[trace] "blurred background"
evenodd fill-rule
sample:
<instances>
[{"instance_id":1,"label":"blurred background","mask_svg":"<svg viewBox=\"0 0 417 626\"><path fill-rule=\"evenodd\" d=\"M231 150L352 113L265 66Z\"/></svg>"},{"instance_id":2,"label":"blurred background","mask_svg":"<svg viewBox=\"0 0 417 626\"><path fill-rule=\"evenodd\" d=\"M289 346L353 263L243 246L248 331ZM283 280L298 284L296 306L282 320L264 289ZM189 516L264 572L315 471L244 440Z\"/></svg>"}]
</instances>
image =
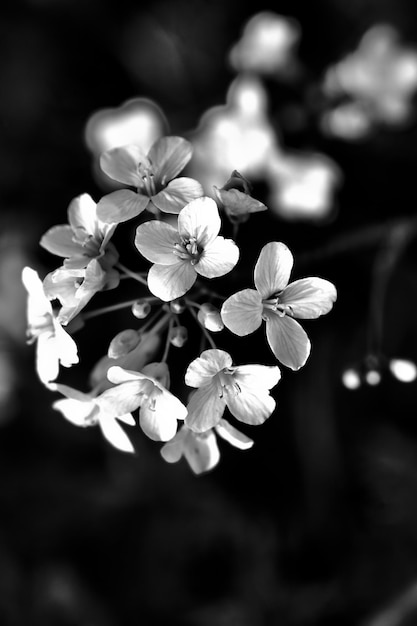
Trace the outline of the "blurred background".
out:
<instances>
[{"instance_id":1,"label":"blurred background","mask_svg":"<svg viewBox=\"0 0 417 626\"><path fill-rule=\"evenodd\" d=\"M166 624L172 626L393 626L417 623L417 247L417 116L417 8L413 0L279 0L265 3L176 0L140 3L129 0L29 0L3 4L0 10L0 447L0 625L115 626ZM277 410L262 427L244 430L256 441L252 449L243 453L221 442L221 463L210 473L196 477L184 461L170 466L160 457L157 444L136 433L136 456L124 455L106 444L97 429L77 429L50 407L53 399L34 372L34 350L25 344L26 298L19 275L27 263L44 275L58 266L60 261L38 246L40 237L51 226L66 222L70 199L87 191L97 200L111 189L96 165L101 150L132 141L148 146L164 133L188 137L195 149L186 173L202 181L208 195L237 169L254 183L253 195L270 207L240 226L237 242L243 255L234 283L222 286L229 293L252 284L252 268L263 245L272 240L285 242L296 256L293 277L322 276L337 284L339 298L329 316L303 324L314 346L308 363L298 374L286 370L276 391ZM130 323L121 315L103 317L78 333L82 365L66 373L66 381L80 389L111 337ZM236 363L273 362L258 333L240 341L223 331L218 342L232 353ZM126 265L134 266L138 259L125 243L135 232L130 222L115 233ZM193 358L191 348L184 348L184 362Z\"/></svg>"}]
</instances>

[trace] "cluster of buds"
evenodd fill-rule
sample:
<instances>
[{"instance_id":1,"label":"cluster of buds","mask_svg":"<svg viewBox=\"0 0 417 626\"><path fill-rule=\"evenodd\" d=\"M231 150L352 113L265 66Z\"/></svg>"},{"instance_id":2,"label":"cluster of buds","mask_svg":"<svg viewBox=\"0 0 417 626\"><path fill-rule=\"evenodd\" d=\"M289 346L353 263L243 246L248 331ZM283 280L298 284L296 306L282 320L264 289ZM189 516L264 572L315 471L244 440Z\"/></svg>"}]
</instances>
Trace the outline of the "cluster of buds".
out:
<instances>
[{"instance_id":1,"label":"cluster of buds","mask_svg":"<svg viewBox=\"0 0 417 626\"><path fill-rule=\"evenodd\" d=\"M304 366L310 353L310 340L297 319L314 319L330 311L336 299L336 289L331 282L314 276L289 282L294 259L286 244L274 240L261 249L249 287L223 297L211 289L210 282L233 271L241 255L235 240L221 236L223 214L236 228L253 214L268 208L252 197L250 183L235 170L222 189L214 189L213 197L206 196L198 180L178 176L193 154L191 144L181 137L161 137L145 155L135 144L109 150L100 157L101 168L109 177L125 186L94 201L87 193L74 198L68 209L68 224L51 227L39 241L42 247L63 259L63 264L41 280L36 271L26 266L22 278L28 293L28 338L36 344L36 368L41 381L51 390L62 395L52 406L78 427L98 426L108 442L121 451L133 453L135 448L124 426L139 427L148 438L163 443L160 452L164 460L174 463L183 457L197 475L214 467L220 458L217 436L243 450L251 448L253 440L233 424L234 419L250 427L260 425L273 414L276 404L271 392L282 377L278 362L295 371ZM89 389L80 391L57 381L61 366L71 367L79 363L78 348L73 335L94 316L125 308L130 314L127 328L114 328L116 333L89 375ZM264 322L272 363L235 365L232 356L216 343L222 331L244 336L256 331ZM144 272L124 266L111 239L119 223L138 219L134 243L139 264L144 264ZM170 391L170 368L175 367L176 355L196 329L200 337L200 349L187 345L194 353L181 378L189 391L186 395ZM97 292L117 289L122 278L133 280L132 299L95 310L87 306Z\"/></svg>"}]
</instances>

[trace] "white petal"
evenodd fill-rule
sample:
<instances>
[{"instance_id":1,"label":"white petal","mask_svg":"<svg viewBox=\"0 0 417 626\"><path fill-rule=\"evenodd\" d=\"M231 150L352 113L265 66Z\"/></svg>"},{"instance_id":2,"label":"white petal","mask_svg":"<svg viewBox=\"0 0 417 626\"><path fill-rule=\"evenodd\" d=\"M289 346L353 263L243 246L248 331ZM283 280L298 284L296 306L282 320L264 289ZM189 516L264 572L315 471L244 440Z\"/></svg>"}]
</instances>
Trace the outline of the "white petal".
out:
<instances>
[{"instance_id":1,"label":"white petal","mask_svg":"<svg viewBox=\"0 0 417 626\"><path fill-rule=\"evenodd\" d=\"M217 237L221 226L221 222L216 202L212 198L203 196L192 201L183 208L179 214L178 219L178 230L181 237L187 240L191 238L195 238L199 246L204 248Z\"/></svg>"},{"instance_id":2,"label":"white petal","mask_svg":"<svg viewBox=\"0 0 417 626\"><path fill-rule=\"evenodd\" d=\"M189 432L186 427L182 427L176 434L173 439L164 444L160 451L162 457L169 463L175 463L179 461L183 455L184 447L184 442L187 432Z\"/></svg>"},{"instance_id":3,"label":"white petal","mask_svg":"<svg viewBox=\"0 0 417 626\"><path fill-rule=\"evenodd\" d=\"M204 191L200 183L192 178L182 177L171 181L164 189L154 196L152 196L152 201L158 209L166 213L178 213L191 201L204 195Z\"/></svg>"},{"instance_id":4,"label":"white petal","mask_svg":"<svg viewBox=\"0 0 417 626\"><path fill-rule=\"evenodd\" d=\"M111 179L115 180L124 184L138 187L142 182L138 172L138 166L140 162L147 161L147 158L139 147L134 144L115 148L103 153L100 158L100 166L104 173L108 175Z\"/></svg>"},{"instance_id":5,"label":"white petal","mask_svg":"<svg viewBox=\"0 0 417 626\"><path fill-rule=\"evenodd\" d=\"M45 293L42 281L41 281L37 272L31 268L26 266L22 271L22 281L28 293L27 310L28 321L29 327L31 324L35 325L47 316L52 316L52 308L50 302Z\"/></svg>"},{"instance_id":6,"label":"white petal","mask_svg":"<svg viewBox=\"0 0 417 626\"><path fill-rule=\"evenodd\" d=\"M255 331L262 324L262 313L263 309L261 296L258 292L252 289L245 289L229 297L223 304L221 311L221 315L223 322L227 328L235 334L241 336L247 335Z\"/></svg>"},{"instance_id":7,"label":"white petal","mask_svg":"<svg viewBox=\"0 0 417 626\"><path fill-rule=\"evenodd\" d=\"M83 402L83 403L91 401L92 396L66 385L58 383L49 383L48 388L52 391L56 391L60 393L65 396L69 399L71 399Z\"/></svg>"},{"instance_id":8,"label":"white petal","mask_svg":"<svg viewBox=\"0 0 417 626\"><path fill-rule=\"evenodd\" d=\"M117 420L122 422L128 425L135 426L136 424L136 422L133 416L129 413L128 413L124 415L119 415L117 416Z\"/></svg>"},{"instance_id":9,"label":"white petal","mask_svg":"<svg viewBox=\"0 0 417 626\"><path fill-rule=\"evenodd\" d=\"M41 381L46 384L56 379L59 372L59 357L55 337L51 332L45 332L40 334L37 341L36 356L36 370Z\"/></svg>"},{"instance_id":10,"label":"white petal","mask_svg":"<svg viewBox=\"0 0 417 626\"><path fill-rule=\"evenodd\" d=\"M82 401L74 399L65 398L54 402L52 406L56 410L60 411L65 418L76 426L86 426L86 422L87 418L91 417L94 412L98 412L97 407L91 398L87 401Z\"/></svg>"},{"instance_id":11,"label":"white petal","mask_svg":"<svg viewBox=\"0 0 417 626\"><path fill-rule=\"evenodd\" d=\"M288 367L294 370L300 369L305 363L309 355L311 347L310 342L307 335L298 322L288 316L280 317L272 312L268 317L266 324L266 332L268 342L274 354L279 361Z\"/></svg>"},{"instance_id":12,"label":"white petal","mask_svg":"<svg viewBox=\"0 0 417 626\"><path fill-rule=\"evenodd\" d=\"M232 445L242 450L248 449L252 447L254 443L254 441L234 427L230 423L222 418L215 428L215 432L226 441Z\"/></svg>"},{"instance_id":13,"label":"white petal","mask_svg":"<svg viewBox=\"0 0 417 626\"><path fill-rule=\"evenodd\" d=\"M270 298L273 295L281 291L287 286L292 268L293 264L293 255L285 244L278 242L270 242L263 247L255 267L254 276L254 280L256 288L264 299Z\"/></svg>"},{"instance_id":14,"label":"white petal","mask_svg":"<svg viewBox=\"0 0 417 626\"><path fill-rule=\"evenodd\" d=\"M106 390L96 398L96 402L104 413L108 414L115 417L129 413L137 409L142 401L142 397L141 393L145 385L144 381L136 380L119 384Z\"/></svg>"},{"instance_id":15,"label":"white petal","mask_svg":"<svg viewBox=\"0 0 417 626\"><path fill-rule=\"evenodd\" d=\"M106 416L105 418L99 420L99 425L104 437L116 448L122 451L132 453L136 452L129 438L118 422L114 419Z\"/></svg>"},{"instance_id":16,"label":"white petal","mask_svg":"<svg viewBox=\"0 0 417 626\"><path fill-rule=\"evenodd\" d=\"M172 402L163 394L159 394L154 403L150 400L144 402L141 407L139 413L139 423L144 433L151 439L155 441L168 441L174 437L177 431L177 420L171 412Z\"/></svg>"},{"instance_id":17,"label":"white petal","mask_svg":"<svg viewBox=\"0 0 417 626\"><path fill-rule=\"evenodd\" d=\"M294 281L285 288L279 299L279 304L284 304L291 307L291 312L294 317L302 319L312 319L328 313L332 308L337 296L336 288L331 282L317 277L312 277Z\"/></svg>"},{"instance_id":18,"label":"white petal","mask_svg":"<svg viewBox=\"0 0 417 626\"><path fill-rule=\"evenodd\" d=\"M278 366L268 366L256 364L246 365L236 366L234 369L234 379L239 385L242 384L246 386L261 387L264 389L271 389L278 383L281 377L281 373Z\"/></svg>"},{"instance_id":19,"label":"white petal","mask_svg":"<svg viewBox=\"0 0 417 626\"><path fill-rule=\"evenodd\" d=\"M184 455L193 472L199 474L209 471L216 466L220 459L220 454L214 432L210 429L209 431L201 434L193 433L189 433L184 446Z\"/></svg>"},{"instance_id":20,"label":"white petal","mask_svg":"<svg viewBox=\"0 0 417 626\"><path fill-rule=\"evenodd\" d=\"M195 270L201 275L208 278L212 278L222 276L231 271L235 266L239 258L239 249L233 240L224 238L219 236L206 246L198 262L195 266Z\"/></svg>"},{"instance_id":21,"label":"white petal","mask_svg":"<svg viewBox=\"0 0 417 626\"><path fill-rule=\"evenodd\" d=\"M192 144L184 138L176 136L166 136L158 139L152 146L148 154L149 161L153 163L153 170L156 180L163 185L165 185L181 172L190 159L192 154Z\"/></svg>"},{"instance_id":22,"label":"white petal","mask_svg":"<svg viewBox=\"0 0 417 626\"><path fill-rule=\"evenodd\" d=\"M72 228L68 225L58 225L49 229L41 238L40 245L49 252L58 256L64 257L79 256L84 254L84 250L80 243L74 242L74 234Z\"/></svg>"},{"instance_id":23,"label":"white petal","mask_svg":"<svg viewBox=\"0 0 417 626\"><path fill-rule=\"evenodd\" d=\"M251 425L258 425L263 423L271 414L275 408L275 401L266 389L262 386L255 386L240 384L240 392L230 391L228 387L225 394L226 403L230 411L238 420Z\"/></svg>"},{"instance_id":24,"label":"white petal","mask_svg":"<svg viewBox=\"0 0 417 626\"><path fill-rule=\"evenodd\" d=\"M164 301L171 301L185 294L193 285L197 277L194 267L188 261L181 261L174 265L160 265L156 264L151 267L148 274L148 287L152 294Z\"/></svg>"},{"instance_id":25,"label":"white petal","mask_svg":"<svg viewBox=\"0 0 417 626\"><path fill-rule=\"evenodd\" d=\"M188 386L197 388L209 384L214 376L224 368L228 368L232 366L232 357L226 352L219 349L210 349L202 352L200 356L190 363L185 374L185 382Z\"/></svg>"},{"instance_id":26,"label":"white petal","mask_svg":"<svg viewBox=\"0 0 417 626\"><path fill-rule=\"evenodd\" d=\"M196 432L203 432L208 430L217 424L223 415L226 405L224 399L220 397L217 386L209 384L196 390L191 396L187 407L188 413L185 422L187 427Z\"/></svg>"},{"instance_id":27,"label":"white petal","mask_svg":"<svg viewBox=\"0 0 417 626\"><path fill-rule=\"evenodd\" d=\"M97 205L89 194L85 193L78 196L72 200L68 208L68 218L71 228L75 233L80 229L89 235L97 237L99 233L98 227L97 210Z\"/></svg>"},{"instance_id":28,"label":"white petal","mask_svg":"<svg viewBox=\"0 0 417 626\"><path fill-rule=\"evenodd\" d=\"M135 245L139 252L147 259L153 263L164 265L173 265L178 263L178 257L174 253L174 248L175 244L180 244L180 238L176 228L169 224L156 220L152 220L139 225L136 231Z\"/></svg>"},{"instance_id":29,"label":"white petal","mask_svg":"<svg viewBox=\"0 0 417 626\"><path fill-rule=\"evenodd\" d=\"M117 384L129 381L140 380L146 379L146 376L139 372L128 370L122 367L118 366L111 366L107 371L107 377L110 382Z\"/></svg>"},{"instance_id":30,"label":"white petal","mask_svg":"<svg viewBox=\"0 0 417 626\"><path fill-rule=\"evenodd\" d=\"M97 215L101 222L108 223L113 223L118 224L129 220L137 216L145 210L149 203L149 197L127 189L115 191L102 197L97 205Z\"/></svg>"},{"instance_id":31,"label":"white petal","mask_svg":"<svg viewBox=\"0 0 417 626\"><path fill-rule=\"evenodd\" d=\"M70 367L79 362L77 347L77 345L73 339L62 327L56 320L54 320L55 336L56 347L59 360L64 367Z\"/></svg>"}]
</instances>

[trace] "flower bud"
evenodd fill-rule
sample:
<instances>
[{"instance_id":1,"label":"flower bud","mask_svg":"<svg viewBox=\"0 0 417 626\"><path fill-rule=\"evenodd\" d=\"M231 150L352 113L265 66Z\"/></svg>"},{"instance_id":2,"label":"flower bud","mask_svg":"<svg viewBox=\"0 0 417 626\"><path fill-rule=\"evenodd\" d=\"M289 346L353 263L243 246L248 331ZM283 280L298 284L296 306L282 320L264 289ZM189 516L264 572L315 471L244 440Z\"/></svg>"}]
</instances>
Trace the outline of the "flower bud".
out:
<instances>
[{"instance_id":1,"label":"flower bud","mask_svg":"<svg viewBox=\"0 0 417 626\"><path fill-rule=\"evenodd\" d=\"M120 332L114 337L110 343L108 351L108 357L112 359L116 359L127 354L133 350L138 345L140 341L140 337L138 332L133 329L127 329Z\"/></svg>"},{"instance_id":2,"label":"flower bud","mask_svg":"<svg viewBox=\"0 0 417 626\"><path fill-rule=\"evenodd\" d=\"M160 383L166 388L169 389L170 383L170 375L168 367L165 362L153 362L149 363L142 368L142 373L155 379Z\"/></svg>"},{"instance_id":3,"label":"flower bud","mask_svg":"<svg viewBox=\"0 0 417 626\"><path fill-rule=\"evenodd\" d=\"M151 307L148 301L144 299L138 299L131 307L132 314L138 319L143 319L147 317L151 310Z\"/></svg>"},{"instance_id":4,"label":"flower bud","mask_svg":"<svg viewBox=\"0 0 417 626\"><path fill-rule=\"evenodd\" d=\"M251 195L251 185L247 179L241 175L238 171L234 170L229 179L221 189L214 186L214 193L221 208L223 208L231 223L242 223L248 220L250 213L252 213L266 210L267 208L263 203L255 199Z\"/></svg>"},{"instance_id":5,"label":"flower bud","mask_svg":"<svg viewBox=\"0 0 417 626\"><path fill-rule=\"evenodd\" d=\"M221 318L220 311L215 307L209 303L204 303L201 307L198 312L197 316L200 323L208 330L212 332L217 332L221 331L225 327Z\"/></svg>"},{"instance_id":6,"label":"flower bud","mask_svg":"<svg viewBox=\"0 0 417 626\"><path fill-rule=\"evenodd\" d=\"M171 329L169 337L170 343L176 347L180 348L184 345L188 338L188 332L186 327L182 326L176 326Z\"/></svg>"},{"instance_id":7,"label":"flower bud","mask_svg":"<svg viewBox=\"0 0 417 626\"><path fill-rule=\"evenodd\" d=\"M172 313L178 314L182 313L185 309L185 303L182 297L177 299L170 302L170 309Z\"/></svg>"}]
</instances>

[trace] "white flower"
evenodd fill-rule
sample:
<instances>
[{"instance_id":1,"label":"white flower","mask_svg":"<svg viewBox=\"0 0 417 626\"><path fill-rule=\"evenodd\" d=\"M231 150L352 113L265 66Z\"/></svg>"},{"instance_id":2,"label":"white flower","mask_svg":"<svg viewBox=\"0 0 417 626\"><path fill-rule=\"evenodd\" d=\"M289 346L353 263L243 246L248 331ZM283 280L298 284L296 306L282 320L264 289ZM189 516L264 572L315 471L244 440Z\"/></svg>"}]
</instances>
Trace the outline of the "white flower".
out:
<instances>
[{"instance_id":1,"label":"white flower","mask_svg":"<svg viewBox=\"0 0 417 626\"><path fill-rule=\"evenodd\" d=\"M221 310L221 316L226 327L238 336L245 336L255 331L265 319L267 340L274 354L279 361L293 370L301 368L305 363L309 355L311 346L307 335L299 323L292 318L309 319L317 318L330 311L337 296L335 286L327 280L315 277L301 279L288 284L294 258L286 245L280 242L270 242L263 247L255 267L254 276L255 289L247 289L237 292L225 301Z\"/></svg>"},{"instance_id":2,"label":"white flower","mask_svg":"<svg viewBox=\"0 0 417 626\"><path fill-rule=\"evenodd\" d=\"M59 225L50 228L41 238L40 245L51 253L65 258L64 265L66 269L78 269L85 268L92 259L100 259L103 266L107 269L117 261L118 256L114 247L109 242L117 224L102 222L97 216L97 206L89 194L85 193L73 199L68 208L68 218L69 224Z\"/></svg>"},{"instance_id":3,"label":"white flower","mask_svg":"<svg viewBox=\"0 0 417 626\"><path fill-rule=\"evenodd\" d=\"M63 328L54 315L51 304L44 292L43 285L36 271L26 266L22 272L22 281L28 293L27 311L28 328L27 332L30 343L37 341L36 356L36 369L41 380L45 384L53 380L58 376L60 363L65 367L70 367L78 362L77 347L75 342Z\"/></svg>"},{"instance_id":4,"label":"white flower","mask_svg":"<svg viewBox=\"0 0 417 626\"><path fill-rule=\"evenodd\" d=\"M132 402L131 406L139 407L139 424L146 435L156 441L168 441L175 436L177 429L177 420L184 420L187 414L187 409L180 401L164 387L158 379L143 373L127 370L117 366L109 367L107 374L108 379L117 386L112 390L117 402Z\"/></svg>"},{"instance_id":5,"label":"white flower","mask_svg":"<svg viewBox=\"0 0 417 626\"><path fill-rule=\"evenodd\" d=\"M231 271L238 261L239 249L232 240L218 236L221 224L218 208L214 200L208 197L204 197L191 201L178 215L178 229L167 223L155 220L146 222L138 227L136 233L135 244L142 255L154 264L150 269L148 275L148 287L154 295L165 301L173 300L183 295L193 286L198 274L207 278L219 277Z\"/></svg>"},{"instance_id":6,"label":"white flower","mask_svg":"<svg viewBox=\"0 0 417 626\"><path fill-rule=\"evenodd\" d=\"M247 424L256 425L263 423L272 413L275 407L275 401L268 391L277 384L280 378L280 371L277 366L249 365L233 366L231 357L227 352L217 349L210 349L202 352L201 356L196 359L188 366L185 376L186 385L198 389L191 396L187 407L188 413L184 424L196 432L204 432L219 424L225 410L226 406L235 418Z\"/></svg>"},{"instance_id":7,"label":"white flower","mask_svg":"<svg viewBox=\"0 0 417 626\"><path fill-rule=\"evenodd\" d=\"M102 221L120 223L135 217L147 209L154 212L177 213L191 200L203 195L203 189L199 182L188 177L174 178L180 173L191 158L192 150L191 144L182 137L160 137L153 145L147 155L136 145L128 145L112 149L104 153L100 159L100 164L103 171L111 178L125 185L136 187L137 191L125 189L115 191L103 197L98 204L98 215Z\"/></svg>"},{"instance_id":8,"label":"white flower","mask_svg":"<svg viewBox=\"0 0 417 626\"><path fill-rule=\"evenodd\" d=\"M122 451L133 453L134 448L130 440L118 422L119 421L129 425L135 425L135 421L130 412L132 403L115 402L115 388L108 389L95 398L93 393L87 394L74 389L66 385L50 383L49 388L53 391L57 391L66 397L63 399L53 402L53 408L61 412L64 417L75 425L85 427L98 425L104 437L116 448Z\"/></svg>"},{"instance_id":9,"label":"white flower","mask_svg":"<svg viewBox=\"0 0 417 626\"><path fill-rule=\"evenodd\" d=\"M220 452L217 443L216 434L220 436L231 444L238 448L243 450L251 448L254 441L242 433L225 420L221 419L217 425L212 429L201 433L197 433L193 431L184 424L172 440L168 442L161 448L160 452L165 461L172 463L178 462L183 456L195 474L200 474L206 472L214 468L220 460Z\"/></svg>"}]
</instances>

